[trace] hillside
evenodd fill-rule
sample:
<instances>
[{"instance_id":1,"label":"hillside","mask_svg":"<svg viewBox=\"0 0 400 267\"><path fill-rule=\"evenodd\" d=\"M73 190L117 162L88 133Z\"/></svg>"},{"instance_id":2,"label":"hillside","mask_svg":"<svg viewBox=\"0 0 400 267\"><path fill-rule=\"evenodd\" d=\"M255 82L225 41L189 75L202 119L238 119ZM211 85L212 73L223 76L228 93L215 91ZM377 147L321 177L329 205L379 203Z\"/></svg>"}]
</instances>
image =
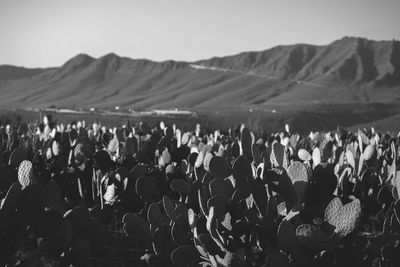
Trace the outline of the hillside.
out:
<instances>
[{"instance_id":1,"label":"hillside","mask_svg":"<svg viewBox=\"0 0 400 267\"><path fill-rule=\"evenodd\" d=\"M18 67L9 65L1 65L0 68L0 81L5 81L23 79L32 77L40 74L48 70L49 69L42 69L38 68L36 69L30 69L22 67Z\"/></svg>"},{"instance_id":2,"label":"hillside","mask_svg":"<svg viewBox=\"0 0 400 267\"><path fill-rule=\"evenodd\" d=\"M324 46L301 44L275 47L264 51L243 53L224 57L219 57L193 62L178 62L174 61L156 62L144 59L131 59L110 53L97 59L84 54L77 55L58 68L32 70L7 66L0 66L0 106L6 109L11 108L47 107L51 106L73 108L112 108L116 106L135 109L166 108L175 108L201 110L246 110L253 109L271 111L271 106L287 109L302 109L313 105L340 104L397 103L400 99L400 41L375 41L359 38L346 37Z\"/></svg>"}]
</instances>

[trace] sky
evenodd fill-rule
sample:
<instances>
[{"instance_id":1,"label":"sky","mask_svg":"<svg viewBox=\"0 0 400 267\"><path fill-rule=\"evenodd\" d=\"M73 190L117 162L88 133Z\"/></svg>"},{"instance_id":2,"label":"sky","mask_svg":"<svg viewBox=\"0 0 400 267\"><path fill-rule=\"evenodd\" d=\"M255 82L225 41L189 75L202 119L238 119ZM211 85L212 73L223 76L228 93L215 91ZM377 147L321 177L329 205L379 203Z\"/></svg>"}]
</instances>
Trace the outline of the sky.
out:
<instances>
[{"instance_id":1,"label":"sky","mask_svg":"<svg viewBox=\"0 0 400 267\"><path fill-rule=\"evenodd\" d=\"M5 64L29 67L46 67L59 66L77 54L82 53L97 57L113 52L119 55L134 58L145 58L157 61L172 60L192 61L217 56L225 56L247 51L258 51L267 49L277 45L303 43L322 45L328 44L345 36L355 36L378 40L400 39L400 0L395 0L0 0L0 65Z\"/></svg>"}]
</instances>

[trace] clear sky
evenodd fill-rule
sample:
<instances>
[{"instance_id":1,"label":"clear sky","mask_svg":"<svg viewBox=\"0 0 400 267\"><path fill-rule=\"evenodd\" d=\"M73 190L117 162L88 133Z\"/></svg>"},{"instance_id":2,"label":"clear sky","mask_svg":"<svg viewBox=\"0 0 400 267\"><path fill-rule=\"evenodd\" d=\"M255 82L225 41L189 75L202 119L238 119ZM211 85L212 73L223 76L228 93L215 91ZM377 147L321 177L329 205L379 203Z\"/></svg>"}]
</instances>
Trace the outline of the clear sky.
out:
<instances>
[{"instance_id":1,"label":"clear sky","mask_svg":"<svg viewBox=\"0 0 400 267\"><path fill-rule=\"evenodd\" d=\"M263 50L281 44L307 43L314 44L327 44L344 36L356 36L379 40L400 39L400 0L206 0L0 0L0 63L30 67L41 67L58 66L79 53L86 53L97 58L111 52L133 58L146 58L158 61L170 59L189 61L217 56L223 56L246 51Z\"/></svg>"}]
</instances>

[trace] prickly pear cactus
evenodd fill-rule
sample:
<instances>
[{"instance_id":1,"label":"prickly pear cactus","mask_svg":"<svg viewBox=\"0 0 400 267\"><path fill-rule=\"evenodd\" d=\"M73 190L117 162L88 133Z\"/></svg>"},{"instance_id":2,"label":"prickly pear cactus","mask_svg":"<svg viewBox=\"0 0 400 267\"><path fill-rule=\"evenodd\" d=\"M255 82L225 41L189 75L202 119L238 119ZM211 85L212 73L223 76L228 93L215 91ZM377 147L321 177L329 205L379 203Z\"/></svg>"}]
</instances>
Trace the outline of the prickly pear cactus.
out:
<instances>
[{"instance_id":1,"label":"prickly pear cactus","mask_svg":"<svg viewBox=\"0 0 400 267\"><path fill-rule=\"evenodd\" d=\"M177 217L177 213L175 209L175 205L171 199L166 195L164 195L163 198L163 207L167 216L173 221L175 221L176 217Z\"/></svg>"},{"instance_id":2,"label":"prickly pear cactus","mask_svg":"<svg viewBox=\"0 0 400 267\"><path fill-rule=\"evenodd\" d=\"M32 176L33 170L31 161L25 160L20 163L18 170L18 179L20 183L23 188L31 184L32 180Z\"/></svg>"},{"instance_id":3,"label":"prickly pear cactus","mask_svg":"<svg viewBox=\"0 0 400 267\"><path fill-rule=\"evenodd\" d=\"M325 221L334 226L335 226L335 233L342 237L346 236L354 230L357 222L361 215L361 205L360 200L356 199L349 203L343 206L343 205L339 198L334 198L328 205L325 211Z\"/></svg>"},{"instance_id":4,"label":"prickly pear cactus","mask_svg":"<svg viewBox=\"0 0 400 267\"><path fill-rule=\"evenodd\" d=\"M312 224L303 224L299 226L298 226L296 230L296 237L299 243L307 247L319 250L319 251L330 248L329 247L329 243L330 243L328 236L314 225Z\"/></svg>"},{"instance_id":5,"label":"prickly pear cactus","mask_svg":"<svg viewBox=\"0 0 400 267\"><path fill-rule=\"evenodd\" d=\"M293 226L289 221L283 220L278 227L277 238L278 243L281 248L286 251L293 251L297 244L295 228Z\"/></svg>"},{"instance_id":6,"label":"prickly pear cactus","mask_svg":"<svg viewBox=\"0 0 400 267\"><path fill-rule=\"evenodd\" d=\"M129 213L128 213L123 216L122 221L124 225L123 226L124 231L125 229L126 234L134 239L147 245L151 243L151 240L150 227L147 221L145 220L137 214Z\"/></svg>"},{"instance_id":7,"label":"prickly pear cactus","mask_svg":"<svg viewBox=\"0 0 400 267\"><path fill-rule=\"evenodd\" d=\"M300 162L296 161L295 161L288 167L287 172L288 175L291 181L293 186L293 190L296 196L297 201L300 203L302 202L307 188L308 176L306 167Z\"/></svg>"}]
</instances>

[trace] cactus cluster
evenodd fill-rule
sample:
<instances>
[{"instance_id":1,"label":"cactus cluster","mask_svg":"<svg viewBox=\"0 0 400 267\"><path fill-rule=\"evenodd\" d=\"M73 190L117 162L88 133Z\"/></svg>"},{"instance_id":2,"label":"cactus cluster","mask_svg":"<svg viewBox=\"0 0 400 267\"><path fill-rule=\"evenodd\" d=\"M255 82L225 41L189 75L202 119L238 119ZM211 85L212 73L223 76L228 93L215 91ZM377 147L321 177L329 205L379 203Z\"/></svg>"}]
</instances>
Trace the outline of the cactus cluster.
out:
<instances>
[{"instance_id":1,"label":"cactus cluster","mask_svg":"<svg viewBox=\"0 0 400 267\"><path fill-rule=\"evenodd\" d=\"M64 135L65 141L49 138L48 145L52 154L48 159L30 157L26 149L19 148L10 153L8 163L0 168L4 183L8 183L4 193L0 211L0 239L2 264L37 262L60 266L118 266L122 265L165 266L375 266L395 266L399 263L400 213L400 178L397 173L397 141L389 135L380 136L362 131L353 136L350 132L330 133L313 133L306 138L289 132L289 126L281 135L259 136L243 126L223 134L217 132L201 137L162 125L158 135L139 135L116 128L106 144L97 147L73 130Z\"/></svg>"}]
</instances>

